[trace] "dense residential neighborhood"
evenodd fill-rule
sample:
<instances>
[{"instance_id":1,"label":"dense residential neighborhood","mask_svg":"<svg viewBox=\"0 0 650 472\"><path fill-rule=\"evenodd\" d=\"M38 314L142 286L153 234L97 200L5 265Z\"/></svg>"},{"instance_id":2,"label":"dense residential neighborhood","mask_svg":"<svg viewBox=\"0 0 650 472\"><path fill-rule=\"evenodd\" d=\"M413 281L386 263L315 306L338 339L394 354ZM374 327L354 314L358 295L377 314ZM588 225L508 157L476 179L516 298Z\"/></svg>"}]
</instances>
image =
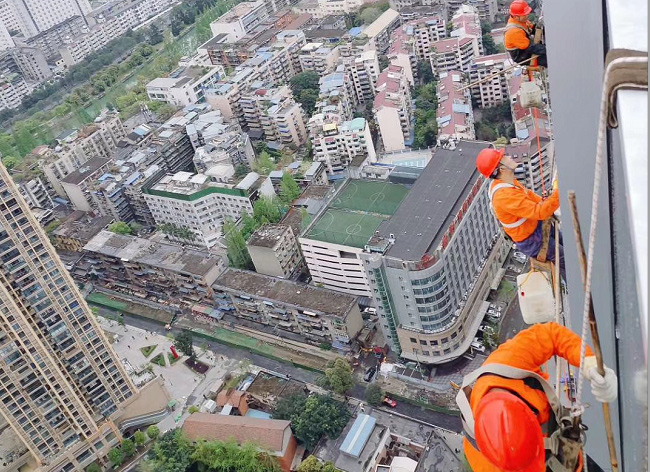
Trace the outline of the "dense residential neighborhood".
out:
<instances>
[{"instance_id":1,"label":"dense residential neighborhood","mask_svg":"<svg viewBox=\"0 0 650 472\"><path fill-rule=\"evenodd\" d=\"M495 148L513 160L512 173L523 189L547 196L557 180L547 78L514 61L512 49L505 47L511 3L500 0L187 0L0 0L0 20L0 314L0 352L0 471L191 471L404 472L471 471L456 395L466 375L480 367L492 351L527 327L520 303L523 292L520 275L539 269L505 231L523 222L504 224L494 210L495 187L477 165L477 156ZM574 380L568 375L561 381L570 399ZM488 169L493 178L503 163Z\"/></svg>"}]
</instances>

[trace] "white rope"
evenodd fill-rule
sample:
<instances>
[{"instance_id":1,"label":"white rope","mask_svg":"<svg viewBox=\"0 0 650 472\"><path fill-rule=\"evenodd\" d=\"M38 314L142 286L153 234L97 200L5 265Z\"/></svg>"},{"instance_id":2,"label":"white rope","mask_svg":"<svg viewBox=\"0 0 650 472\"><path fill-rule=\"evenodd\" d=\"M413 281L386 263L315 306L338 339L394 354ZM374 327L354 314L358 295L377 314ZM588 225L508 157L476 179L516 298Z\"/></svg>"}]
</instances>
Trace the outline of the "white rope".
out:
<instances>
[{"instance_id":1,"label":"white rope","mask_svg":"<svg viewBox=\"0 0 650 472\"><path fill-rule=\"evenodd\" d=\"M588 244L587 264L583 310L580 358L580 367L577 385L576 400L572 414L575 416L580 415L583 409L581 404L582 386L584 378L583 368L586 349L586 341L588 333L589 304L591 296L591 287L596 235L596 229L599 205L600 184L602 172L607 120L608 100L608 85L610 70L617 65L627 63L647 63L647 57L624 57L616 59L609 63L605 71L601 96L600 113L596 154L594 184L592 198L591 220Z\"/></svg>"}]
</instances>

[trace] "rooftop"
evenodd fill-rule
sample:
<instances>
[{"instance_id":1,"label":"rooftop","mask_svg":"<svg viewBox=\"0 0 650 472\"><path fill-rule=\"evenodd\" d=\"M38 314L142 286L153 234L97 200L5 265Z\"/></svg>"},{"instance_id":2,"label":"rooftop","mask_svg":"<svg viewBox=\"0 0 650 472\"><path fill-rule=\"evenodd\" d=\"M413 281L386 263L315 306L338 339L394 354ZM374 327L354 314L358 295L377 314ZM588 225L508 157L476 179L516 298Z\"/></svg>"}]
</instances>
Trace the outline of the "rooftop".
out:
<instances>
[{"instance_id":1,"label":"rooftop","mask_svg":"<svg viewBox=\"0 0 650 472\"><path fill-rule=\"evenodd\" d=\"M384 12L372 23L362 32L369 38L373 38L383 31L391 24L399 19L399 13L390 8Z\"/></svg>"},{"instance_id":2,"label":"rooftop","mask_svg":"<svg viewBox=\"0 0 650 472\"><path fill-rule=\"evenodd\" d=\"M312 225L303 237L310 239L359 248L363 248L382 222L394 213L408 192L408 188L400 184L394 184L383 181L361 180L350 180L331 202L326 210Z\"/></svg>"},{"instance_id":3,"label":"rooftop","mask_svg":"<svg viewBox=\"0 0 650 472\"><path fill-rule=\"evenodd\" d=\"M257 1L245 1L234 6L230 10L211 23L223 23L232 22L248 14L253 11L257 8L264 4L259 0Z\"/></svg>"},{"instance_id":4,"label":"rooftop","mask_svg":"<svg viewBox=\"0 0 650 472\"><path fill-rule=\"evenodd\" d=\"M75 211L53 232L53 236L68 238L72 238L84 241L88 241L101 230L114 221L114 217L108 216L92 218L86 217L85 212Z\"/></svg>"},{"instance_id":5,"label":"rooftop","mask_svg":"<svg viewBox=\"0 0 650 472\"><path fill-rule=\"evenodd\" d=\"M61 182L66 183L77 185L82 182L89 177L95 172L102 167L111 161L110 159L98 157L92 159L88 161L81 167L75 171L66 176Z\"/></svg>"},{"instance_id":6,"label":"rooftop","mask_svg":"<svg viewBox=\"0 0 650 472\"><path fill-rule=\"evenodd\" d=\"M149 240L132 236L116 234L103 229L85 245L84 250L120 259L125 262L136 262L167 270L199 276L204 276L215 267L221 265L221 258L205 251L180 247L176 245L153 242Z\"/></svg>"},{"instance_id":7,"label":"rooftop","mask_svg":"<svg viewBox=\"0 0 650 472\"><path fill-rule=\"evenodd\" d=\"M291 305L303 309L316 312L332 314L339 317L344 318L357 302L357 297L330 290L263 275L252 272L229 268L214 281L216 286L252 296Z\"/></svg>"},{"instance_id":8,"label":"rooftop","mask_svg":"<svg viewBox=\"0 0 650 472\"><path fill-rule=\"evenodd\" d=\"M475 165L477 155L482 149L489 147L489 143L476 141L460 141L454 150L438 148L434 153L431 160L406 197L390 219L382 224L378 230L383 237L388 239L390 234L395 235L395 241L386 252L388 256L405 260L420 260L423 255L436 248L445 232L479 175Z\"/></svg>"},{"instance_id":9,"label":"rooftop","mask_svg":"<svg viewBox=\"0 0 650 472\"><path fill-rule=\"evenodd\" d=\"M189 416L185 421L182 427L183 432L193 441L200 439L223 441L233 438L240 444L251 441L256 443L260 446L273 452L283 451L285 431L289 428L290 422L285 420L262 419L245 416L218 415L198 412Z\"/></svg>"},{"instance_id":10,"label":"rooftop","mask_svg":"<svg viewBox=\"0 0 650 472\"><path fill-rule=\"evenodd\" d=\"M289 229L290 227L286 225L276 224L266 224L257 230L252 234L247 242L247 246L255 246L269 248L273 248Z\"/></svg>"}]
</instances>

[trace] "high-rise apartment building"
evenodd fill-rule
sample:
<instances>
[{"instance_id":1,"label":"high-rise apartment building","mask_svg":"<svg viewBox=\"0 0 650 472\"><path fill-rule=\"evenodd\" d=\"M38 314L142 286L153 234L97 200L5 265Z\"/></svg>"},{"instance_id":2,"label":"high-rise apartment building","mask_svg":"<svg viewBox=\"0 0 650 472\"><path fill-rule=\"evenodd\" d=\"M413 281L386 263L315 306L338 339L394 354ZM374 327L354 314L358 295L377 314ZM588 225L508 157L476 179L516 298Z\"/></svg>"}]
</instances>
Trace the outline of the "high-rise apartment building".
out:
<instances>
[{"instance_id":1,"label":"high-rise apartment building","mask_svg":"<svg viewBox=\"0 0 650 472\"><path fill-rule=\"evenodd\" d=\"M121 415L124 402L138 396L138 392L121 364L72 279L64 267L5 168L0 165L0 312L0 415L23 445L21 457L14 463L16 470L27 461L48 471L62 471L83 470L96 458L104 456L122 437L115 420L116 415Z\"/></svg>"},{"instance_id":2,"label":"high-rise apartment building","mask_svg":"<svg viewBox=\"0 0 650 472\"><path fill-rule=\"evenodd\" d=\"M4 0L0 5L0 16L7 29L12 30L17 29L26 37L31 37L74 16L79 16L84 17L91 12L91 6L89 0Z\"/></svg>"}]
</instances>

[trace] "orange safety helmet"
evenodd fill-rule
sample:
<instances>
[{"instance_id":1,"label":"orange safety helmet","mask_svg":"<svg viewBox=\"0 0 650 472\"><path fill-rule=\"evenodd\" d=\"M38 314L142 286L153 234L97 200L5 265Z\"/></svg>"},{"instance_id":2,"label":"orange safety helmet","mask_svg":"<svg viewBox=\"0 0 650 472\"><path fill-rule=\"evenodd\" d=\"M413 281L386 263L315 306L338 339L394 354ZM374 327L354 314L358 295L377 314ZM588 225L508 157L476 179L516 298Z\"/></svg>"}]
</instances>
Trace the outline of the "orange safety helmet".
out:
<instances>
[{"instance_id":1,"label":"orange safety helmet","mask_svg":"<svg viewBox=\"0 0 650 472\"><path fill-rule=\"evenodd\" d=\"M505 149L501 149L499 150L491 148L487 148L482 150L481 150L477 157L476 164L478 170L484 177L489 178L494 172L497 168L501 159L505 153Z\"/></svg>"},{"instance_id":2,"label":"orange safety helmet","mask_svg":"<svg viewBox=\"0 0 650 472\"><path fill-rule=\"evenodd\" d=\"M528 15L532 12L532 8L528 5L526 1L522 0L514 0L511 4L509 9L510 15L515 16L524 16Z\"/></svg>"},{"instance_id":3,"label":"orange safety helmet","mask_svg":"<svg viewBox=\"0 0 650 472\"><path fill-rule=\"evenodd\" d=\"M485 458L501 470L508 472L545 472L545 458L544 439L540 425L531 408L522 400L514 394L504 391L493 391L487 393L480 401L476 410L475 435L478 448Z\"/></svg>"}]
</instances>

